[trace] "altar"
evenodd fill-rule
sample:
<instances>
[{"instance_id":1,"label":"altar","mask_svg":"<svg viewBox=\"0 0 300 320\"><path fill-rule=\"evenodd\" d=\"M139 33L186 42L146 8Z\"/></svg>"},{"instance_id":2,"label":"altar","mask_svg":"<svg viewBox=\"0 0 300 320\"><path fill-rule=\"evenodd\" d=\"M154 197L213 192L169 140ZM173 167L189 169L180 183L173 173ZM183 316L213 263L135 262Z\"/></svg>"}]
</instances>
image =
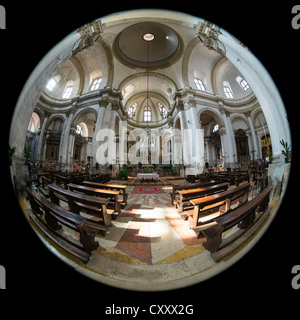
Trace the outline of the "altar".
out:
<instances>
[{"instance_id":1,"label":"altar","mask_svg":"<svg viewBox=\"0 0 300 320\"><path fill-rule=\"evenodd\" d=\"M143 180L141 179L149 180L153 180L151 179L157 180L159 179L159 175L156 173L138 173L137 175L137 179Z\"/></svg>"}]
</instances>

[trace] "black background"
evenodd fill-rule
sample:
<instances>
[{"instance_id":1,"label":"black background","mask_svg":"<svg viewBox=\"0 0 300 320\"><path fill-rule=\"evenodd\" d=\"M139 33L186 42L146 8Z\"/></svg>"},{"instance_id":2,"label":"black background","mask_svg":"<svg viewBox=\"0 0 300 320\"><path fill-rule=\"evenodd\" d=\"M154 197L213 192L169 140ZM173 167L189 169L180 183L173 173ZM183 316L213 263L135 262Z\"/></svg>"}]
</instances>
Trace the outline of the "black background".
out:
<instances>
[{"instance_id":1,"label":"black background","mask_svg":"<svg viewBox=\"0 0 300 320\"><path fill-rule=\"evenodd\" d=\"M294 290L291 286L292 275L291 270L293 266L300 263L299 220L299 189L296 182L299 181L297 116L299 112L299 50L300 30L294 30L291 25L292 15L291 10L297 1L278 1L273 4L263 5L263 1L226 1L215 3L211 1L199 1L175 3L170 1L152 1L150 8L175 10L191 14L217 24L243 42L263 64L273 79L281 95L288 114L293 143L293 163L287 192L280 209L270 227L253 249L231 267L218 275L199 284L178 290L151 293L123 290L104 285L83 276L65 264L44 247L25 219L12 191L8 172L7 147L11 118L19 95L26 81L35 67L51 48L79 27L87 23L111 13L125 10L145 8L144 4L131 6L129 2L106 4L102 1L70 2L54 1L25 3L1 1L6 10L6 30L0 30L0 57L1 75L0 79L1 137L2 152L1 175L2 179L0 221L0 264L6 268L7 282L7 290L0 290L0 303L1 311L7 307L10 315L21 312L35 316L39 314L35 307L41 305L46 315L61 316L64 308L69 316L81 311L88 317L100 318L105 316L105 308L114 304L148 308L152 304L194 304L194 318L201 318L209 312L213 316L222 315L241 316L245 315L254 316L264 313L284 311L286 316L296 310L296 301L300 296L300 290ZM156 317L143 313L143 318Z\"/></svg>"}]
</instances>

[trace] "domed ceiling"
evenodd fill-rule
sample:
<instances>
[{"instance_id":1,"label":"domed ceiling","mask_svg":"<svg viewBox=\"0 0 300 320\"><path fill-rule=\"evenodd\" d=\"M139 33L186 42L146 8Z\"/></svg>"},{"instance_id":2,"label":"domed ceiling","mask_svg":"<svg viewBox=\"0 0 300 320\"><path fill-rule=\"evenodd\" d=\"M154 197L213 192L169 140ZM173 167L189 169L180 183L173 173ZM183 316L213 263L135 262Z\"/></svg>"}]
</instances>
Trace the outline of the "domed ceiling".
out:
<instances>
[{"instance_id":1,"label":"domed ceiling","mask_svg":"<svg viewBox=\"0 0 300 320\"><path fill-rule=\"evenodd\" d=\"M139 67L152 67L161 66L164 64L168 63L177 56L180 51L180 41L176 32L167 26L159 23L151 22L144 22L142 23L137 23L128 27L121 32L116 38L114 45L116 56L122 63L130 64Z\"/></svg>"}]
</instances>

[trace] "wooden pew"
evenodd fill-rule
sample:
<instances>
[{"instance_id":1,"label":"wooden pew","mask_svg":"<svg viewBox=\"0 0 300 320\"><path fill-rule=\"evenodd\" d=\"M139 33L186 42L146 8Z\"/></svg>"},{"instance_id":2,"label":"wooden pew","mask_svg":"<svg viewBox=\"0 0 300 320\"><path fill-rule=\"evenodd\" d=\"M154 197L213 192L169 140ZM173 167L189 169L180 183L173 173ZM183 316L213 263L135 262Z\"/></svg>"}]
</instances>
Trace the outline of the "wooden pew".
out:
<instances>
[{"instance_id":1,"label":"wooden pew","mask_svg":"<svg viewBox=\"0 0 300 320\"><path fill-rule=\"evenodd\" d=\"M89 196L75 192L70 191L53 184L48 185L49 193L51 201L57 205L60 205L60 200L67 203L70 211L75 213L79 215L81 211L85 212L91 215L95 216L100 219L98 222L103 231L103 236L111 225L111 215L113 214L113 210L107 209L108 199L99 197Z\"/></svg>"},{"instance_id":2,"label":"wooden pew","mask_svg":"<svg viewBox=\"0 0 300 320\"><path fill-rule=\"evenodd\" d=\"M69 183L67 186L69 190L83 193L87 195L89 195L101 197L109 200L109 204L111 204L115 212L120 213L121 209L120 208L120 204L122 200L118 198L120 191L115 190L111 190L95 188L86 186Z\"/></svg>"},{"instance_id":3,"label":"wooden pew","mask_svg":"<svg viewBox=\"0 0 300 320\"><path fill-rule=\"evenodd\" d=\"M260 194L250 201L235 209L231 210L224 214L214 219L214 225L199 232L198 239L202 233L207 238L203 245L207 250L214 254L215 259L219 259L226 254L238 247L243 242L247 240L258 228L266 218L270 211L268 207L269 199L269 195L272 188L270 185L264 189ZM226 245L230 248L224 249L227 247L221 247L222 241L222 236L223 232L237 225L241 229L247 230L246 236L242 237L240 241L237 237L235 244L233 240ZM254 224L254 220L256 216L255 211L263 212ZM216 252L222 250L224 251L217 254Z\"/></svg>"},{"instance_id":4,"label":"wooden pew","mask_svg":"<svg viewBox=\"0 0 300 320\"><path fill-rule=\"evenodd\" d=\"M209 195L213 194L217 192L225 191L229 188L229 184L230 183L226 182L224 183L216 184L204 187L196 188L197 189L179 190L178 192L180 196L180 199L174 201L177 206L178 212L182 212L184 209L186 210L192 206L193 206L190 201L190 200Z\"/></svg>"},{"instance_id":5,"label":"wooden pew","mask_svg":"<svg viewBox=\"0 0 300 320\"><path fill-rule=\"evenodd\" d=\"M94 174L90 174L90 178L88 180L95 182L102 183L109 183L107 182L111 179L111 175L109 174L101 174L98 173Z\"/></svg>"},{"instance_id":6,"label":"wooden pew","mask_svg":"<svg viewBox=\"0 0 300 320\"><path fill-rule=\"evenodd\" d=\"M28 193L30 198L31 210L29 208L28 213L30 217L45 234L48 237L62 248L85 263L88 262L92 251L96 249L100 244L95 240L95 236L100 230L98 225L87 221L87 218L81 216L66 210L48 200L36 192L31 190L28 187ZM62 224L66 227L76 231L80 234L80 240L81 246L75 241L70 240L70 237L67 238L62 232L57 232L62 228Z\"/></svg>"},{"instance_id":7,"label":"wooden pew","mask_svg":"<svg viewBox=\"0 0 300 320\"><path fill-rule=\"evenodd\" d=\"M229 210L232 204L238 201L240 205L248 201L248 196L250 185L250 183L246 183L235 188L204 197L199 198L190 200L194 207L192 210L184 211L188 215L188 219L190 228L194 228L196 232L201 230L196 226L206 225L206 224L217 216L223 214ZM210 215L207 214L213 212L217 211L217 213Z\"/></svg>"},{"instance_id":8,"label":"wooden pew","mask_svg":"<svg viewBox=\"0 0 300 320\"><path fill-rule=\"evenodd\" d=\"M40 176L40 180L41 182L39 188L38 186L39 191L43 194L44 197L49 198L48 185L52 183L51 182L49 178L43 175Z\"/></svg>"},{"instance_id":9,"label":"wooden pew","mask_svg":"<svg viewBox=\"0 0 300 320\"><path fill-rule=\"evenodd\" d=\"M238 186L241 182L246 181L249 183L250 183L250 174L241 172L238 172L234 174L235 180L235 185Z\"/></svg>"},{"instance_id":10,"label":"wooden pew","mask_svg":"<svg viewBox=\"0 0 300 320\"><path fill-rule=\"evenodd\" d=\"M83 181L88 179L89 177L89 175L85 173L72 173L68 176L69 178L69 183L75 183L77 184L83 182Z\"/></svg>"},{"instance_id":11,"label":"wooden pew","mask_svg":"<svg viewBox=\"0 0 300 320\"><path fill-rule=\"evenodd\" d=\"M126 185L107 184L103 183L99 183L91 181L83 181L82 184L89 187L103 189L111 190L115 190L120 191L120 193L122 196L123 201L122 204L123 205L125 206L127 203L127 199L128 195L126 192Z\"/></svg>"},{"instance_id":12,"label":"wooden pew","mask_svg":"<svg viewBox=\"0 0 300 320\"><path fill-rule=\"evenodd\" d=\"M67 185L70 181L70 177L61 175L59 174L55 174L55 183L60 186L62 186L66 189L67 189Z\"/></svg>"},{"instance_id":13,"label":"wooden pew","mask_svg":"<svg viewBox=\"0 0 300 320\"><path fill-rule=\"evenodd\" d=\"M173 185L172 190L172 191L170 194L171 200L171 204L174 205L174 201L176 200L176 195L178 195L178 191L181 190L197 189L196 188L212 185L217 183L214 181L203 181L201 182L191 184L179 185Z\"/></svg>"},{"instance_id":14,"label":"wooden pew","mask_svg":"<svg viewBox=\"0 0 300 320\"><path fill-rule=\"evenodd\" d=\"M247 172L241 171L236 171L232 172L214 172L210 174L211 178L219 182L219 183L224 182L228 182L232 185L236 185L237 186L241 183L239 182L245 181L250 182L250 176Z\"/></svg>"}]
</instances>

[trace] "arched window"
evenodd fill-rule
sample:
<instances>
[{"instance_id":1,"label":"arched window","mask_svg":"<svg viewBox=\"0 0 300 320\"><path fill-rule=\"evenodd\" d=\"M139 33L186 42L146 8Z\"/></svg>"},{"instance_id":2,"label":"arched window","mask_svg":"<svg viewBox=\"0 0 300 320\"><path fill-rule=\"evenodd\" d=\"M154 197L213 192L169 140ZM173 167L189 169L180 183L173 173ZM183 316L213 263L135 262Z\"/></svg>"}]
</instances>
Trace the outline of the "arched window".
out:
<instances>
[{"instance_id":1,"label":"arched window","mask_svg":"<svg viewBox=\"0 0 300 320\"><path fill-rule=\"evenodd\" d=\"M197 89L204 91L206 91L206 89L203 83L200 79L194 78L194 82L196 86Z\"/></svg>"},{"instance_id":2,"label":"arched window","mask_svg":"<svg viewBox=\"0 0 300 320\"><path fill-rule=\"evenodd\" d=\"M167 116L167 108L160 102L158 102L157 105L160 111L161 116L164 118L168 117Z\"/></svg>"},{"instance_id":3,"label":"arched window","mask_svg":"<svg viewBox=\"0 0 300 320\"><path fill-rule=\"evenodd\" d=\"M249 86L247 82L245 82L247 81L243 79L240 83L240 84L244 91L247 91L249 88Z\"/></svg>"},{"instance_id":4,"label":"arched window","mask_svg":"<svg viewBox=\"0 0 300 320\"><path fill-rule=\"evenodd\" d=\"M244 91L247 91L250 87L246 80L241 78L241 77L238 76L236 79L236 80Z\"/></svg>"},{"instance_id":5,"label":"arched window","mask_svg":"<svg viewBox=\"0 0 300 320\"><path fill-rule=\"evenodd\" d=\"M54 90L53 89L57 86L57 83L55 79L53 78L52 78L47 82L46 87L46 89L50 91L50 92Z\"/></svg>"},{"instance_id":6,"label":"arched window","mask_svg":"<svg viewBox=\"0 0 300 320\"><path fill-rule=\"evenodd\" d=\"M151 121L151 108L150 106L146 106L144 109L144 121L146 122Z\"/></svg>"},{"instance_id":7,"label":"arched window","mask_svg":"<svg viewBox=\"0 0 300 320\"><path fill-rule=\"evenodd\" d=\"M217 132L219 129L219 125L217 124L215 124L212 130L212 132Z\"/></svg>"},{"instance_id":8,"label":"arched window","mask_svg":"<svg viewBox=\"0 0 300 320\"><path fill-rule=\"evenodd\" d=\"M83 130L81 126L82 125L77 125L76 134L81 135L83 135Z\"/></svg>"},{"instance_id":9,"label":"arched window","mask_svg":"<svg viewBox=\"0 0 300 320\"><path fill-rule=\"evenodd\" d=\"M139 103L135 102L129 107L128 112L128 117L132 118L135 114L136 109L138 105L138 104Z\"/></svg>"},{"instance_id":10,"label":"arched window","mask_svg":"<svg viewBox=\"0 0 300 320\"><path fill-rule=\"evenodd\" d=\"M67 85L63 93L63 99L68 99L71 95L73 89L73 85L69 85L68 87Z\"/></svg>"},{"instance_id":11,"label":"arched window","mask_svg":"<svg viewBox=\"0 0 300 320\"><path fill-rule=\"evenodd\" d=\"M223 84L224 94L225 92L226 97L232 99L233 97L233 93L231 88L228 82L226 81L224 81Z\"/></svg>"},{"instance_id":12,"label":"arched window","mask_svg":"<svg viewBox=\"0 0 300 320\"><path fill-rule=\"evenodd\" d=\"M102 78L97 78L93 80L92 85L90 90L93 91L93 90L97 90L100 86L100 84L102 80Z\"/></svg>"}]
</instances>

